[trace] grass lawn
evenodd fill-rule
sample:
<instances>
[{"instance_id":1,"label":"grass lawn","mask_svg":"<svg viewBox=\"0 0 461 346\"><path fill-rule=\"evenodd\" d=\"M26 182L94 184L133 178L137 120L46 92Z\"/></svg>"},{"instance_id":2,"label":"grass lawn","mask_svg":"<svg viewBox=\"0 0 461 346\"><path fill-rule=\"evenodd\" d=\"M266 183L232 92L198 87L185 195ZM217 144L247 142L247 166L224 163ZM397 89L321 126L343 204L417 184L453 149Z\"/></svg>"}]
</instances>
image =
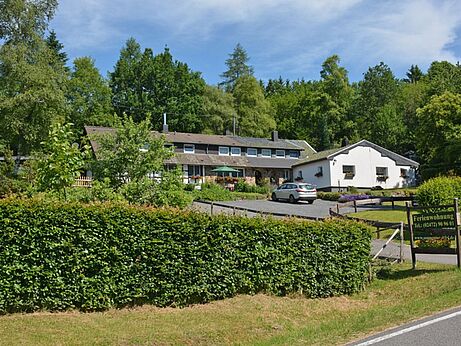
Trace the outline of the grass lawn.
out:
<instances>
[{"instance_id":1,"label":"grass lawn","mask_svg":"<svg viewBox=\"0 0 461 346\"><path fill-rule=\"evenodd\" d=\"M150 306L97 313L82 313L76 312L54 313L14 314L0 317L0 344L42 345L47 344L74 345L102 345L115 344L122 345L221 344L282 345L323 345L341 344L413 319L422 317L461 304L461 272L452 266L425 264L419 262L417 271L410 270L410 264L396 265L385 271L364 292L352 296L323 299L309 299L297 296L289 297L278 297L262 295L250 296L243 295L221 301L179 309L171 308L157 308Z\"/></svg>"}]
</instances>

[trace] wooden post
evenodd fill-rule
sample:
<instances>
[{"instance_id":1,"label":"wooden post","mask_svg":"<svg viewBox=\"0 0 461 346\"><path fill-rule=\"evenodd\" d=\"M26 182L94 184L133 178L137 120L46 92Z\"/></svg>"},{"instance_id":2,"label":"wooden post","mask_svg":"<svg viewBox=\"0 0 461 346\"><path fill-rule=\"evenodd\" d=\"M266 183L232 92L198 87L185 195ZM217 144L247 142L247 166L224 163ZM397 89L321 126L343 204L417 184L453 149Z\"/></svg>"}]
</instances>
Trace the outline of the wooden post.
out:
<instances>
[{"instance_id":1,"label":"wooden post","mask_svg":"<svg viewBox=\"0 0 461 346\"><path fill-rule=\"evenodd\" d=\"M400 222L400 263L403 263L404 261L404 223L402 222Z\"/></svg>"},{"instance_id":2,"label":"wooden post","mask_svg":"<svg viewBox=\"0 0 461 346\"><path fill-rule=\"evenodd\" d=\"M454 219L455 223L456 241L457 262L458 269L461 265L461 254L460 225L461 219L460 221L460 216L458 202L458 198L454 198Z\"/></svg>"},{"instance_id":3,"label":"wooden post","mask_svg":"<svg viewBox=\"0 0 461 346\"><path fill-rule=\"evenodd\" d=\"M338 215L339 213L339 204L336 205L337 213Z\"/></svg>"},{"instance_id":4,"label":"wooden post","mask_svg":"<svg viewBox=\"0 0 461 346\"><path fill-rule=\"evenodd\" d=\"M414 240L413 227L411 217L410 203L407 200L406 204L407 214L407 219L409 228L410 238L411 251L412 263L412 268L415 269L416 267L416 255L414 251L415 249L414 244Z\"/></svg>"},{"instance_id":5,"label":"wooden post","mask_svg":"<svg viewBox=\"0 0 461 346\"><path fill-rule=\"evenodd\" d=\"M212 216L213 214L214 205L212 201L211 203L210 212Z\"/></svg>"},{"instance_id":6,"label":"wooden post","mask_svg":"<svg viewBox=\"0 0 461 346\"><path fill-rule=\"evenodd\" d=\"M236 208L234 205L233 210L233 214L235 217L236 213Z\"/></svg>"},{"instance_id":7,"label":"wooden post","mask_svg":"<svg viewBox=\"0 0 461 346\"><path fill-rule=\"evenodd\" d=\"M392 210L394 210L395 209L395 205L394 198L395 197L391 196Z\"/></svg>"},{"instance_id":8,"label":"wooden post","mask_svg":"<svg viewBox=\"0 0 461 346\"><path fill-rule=\"evenodd\" d=\"M380 227L379 226L375 226L377 227L377 239L380 239Z\"/></svg>"},{"instance_id":9,"label":"wooden post","mask_svg":"<svg viewBox=\"0 0 461 346\"><path fill-rule=\"evenodd\" d=\"M355 200L353 202L354 204L354 208L356 214L357 212L357 201Z\"/></svg>"}]
</instances>

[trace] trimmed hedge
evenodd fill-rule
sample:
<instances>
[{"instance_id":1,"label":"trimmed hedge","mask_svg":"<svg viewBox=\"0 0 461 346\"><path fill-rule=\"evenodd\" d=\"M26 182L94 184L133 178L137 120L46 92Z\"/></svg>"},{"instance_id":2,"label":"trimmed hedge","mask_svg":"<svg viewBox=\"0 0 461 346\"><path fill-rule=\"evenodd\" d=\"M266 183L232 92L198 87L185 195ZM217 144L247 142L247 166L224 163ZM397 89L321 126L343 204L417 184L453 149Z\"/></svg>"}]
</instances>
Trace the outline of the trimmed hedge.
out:
<instances>
[{"instance_id":1,"label":"trimmed hedge","mask_svg":"<svg viewBox=\"0 0 461 346\"><path fill-rule=\"evenodd\" d=\"M182 306L194 303L202 303L243 293L253 294L259 292L281 295L299 291L309 297L324 297L356 292L364 286L369 260L371 234L368 226L351 221L333 220L322 222L235 217L220 215L211 217L202 213L163 209L140 208L111 204L88 205L74 204L53 204L35 201L2 200L0 204L0 312L79 309L87 311L147 303L163 306Z\"/></svg>"},{"instance_id":2,"label":"trimmed hedge","mask_svg":"<svg viewBox=\"0 0 461 346\"><path fill-rule=\"evenodd\" d=\"M455 197L461 199L461 177L451 176L453 177L439 177L431 179L423 183L417 190L416 194L418 203L422 206L430 206L452 204Z\"/></svg>"}]
</instances>

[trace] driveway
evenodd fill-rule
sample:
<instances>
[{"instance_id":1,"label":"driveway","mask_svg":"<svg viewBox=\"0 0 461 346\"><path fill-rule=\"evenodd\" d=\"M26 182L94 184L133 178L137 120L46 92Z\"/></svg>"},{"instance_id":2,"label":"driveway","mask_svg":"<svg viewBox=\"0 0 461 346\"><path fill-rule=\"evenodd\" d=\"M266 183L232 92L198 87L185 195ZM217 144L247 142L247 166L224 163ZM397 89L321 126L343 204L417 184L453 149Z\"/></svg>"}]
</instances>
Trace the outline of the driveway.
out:
<instances>
[{"instance_id":1,"label":"driveway","mask_svg":"<svg viewBox=\"0 0 461 346\"><path fill-rule=\"evenodd\" d=\"M285 215L290 216L298 216L302 217L323 219L329 216L329 209L331 208L335 209L337 203L335 202L317 199L312 205L302 201L292 204L285 202L277 202L269 200L243 200L239 201L217 202L214 203L214 212L230 212L221 207L227 207L232 209L233 207L245 209L249 212L254 214L261 213L270 213L279 216ZM207 206L202 203L198 202L194 203L194 207L203 211L209 210L209 205ZM341 208L342 213L354 212L353 208ZM365 210L362 207L361 210Z\"/></svg>"}]
</instances>

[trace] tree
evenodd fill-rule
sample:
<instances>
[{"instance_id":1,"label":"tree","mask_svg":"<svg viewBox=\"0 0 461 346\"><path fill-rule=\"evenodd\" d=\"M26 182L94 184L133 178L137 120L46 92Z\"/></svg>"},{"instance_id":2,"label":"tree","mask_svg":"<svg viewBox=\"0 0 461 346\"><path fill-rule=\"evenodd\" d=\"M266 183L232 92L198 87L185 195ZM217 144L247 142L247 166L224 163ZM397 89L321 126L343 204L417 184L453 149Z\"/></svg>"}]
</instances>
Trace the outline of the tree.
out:
<instances>
[{"instance_id":1,"label":"tree","mask_svg":"<svg viewBox=\"0 0 461 346\"><path fill-rule=\"evenodd\" d=\"M276 125L273 114L274 112L269 101L265 100L263 91L257 80L251 76L244 76L239 78L236 82L233 94L234 96L234 103L237 114L238 126L238 131L240 136L265 137L269 136L270 132L276 128Z\"/></svg>"},{"instance_id":2,"label":"tree","mask_svg":"<svg viewBox=\"0 0 461 346\"><path fill-rule=\"evenodd\" d=\"M249 58L244 48L238 42L233 52L229 56L225 63L228 68L229 69L219 76L224 79L219 85L224 88L228 92L233 90L237 81L241 77L248 76L252 76L254 71L252 66L247 65Z\"/></svg>"},{"instance_id":3,"label":"tree","mask_svg":"<svg viewBox=\"0 0 461 346\"><path fill-rule=\"evenodd\" d=\"M395 102L400 89L399 83L389 67L382 62L380 64L368 69L364 76L363 81L359 82L358 91L358 98L355 103L353 111L356 116L356 121L360 137L371 140L376 143L389 149L400 151L397 139L401 134L405 132L404 124L401 113L397 112ZM388 128L388 132L383 133L383 128ZM390 132L395 131L395 133Z\"/></svg>"},{"instance_id":4,"label":"tree","mask_svg":"<svg viewBox=\"0 0 461 346\"><path fill-rule=\"evenodd\" d=\"M21 42L26 43L33 42L37 37L42 37L47 27L49 22L53 17L58 4L58 0L5 0L0 2L0 39L4 39L7 43L16 42Z\"/></svg>"},{"instance_id":5,"label":"tree","mask_svg":"<svg viewBox=\"0 0 461 346\"><path fill-rule=\"evenodd\" d=\"M56 62L61 65L60 66L68 71L69 71L68 67L66 65L68 61L67 53L63 51L64 47L64 46L57 38L57 36L54 30L51 30L47 38L46 39L46 43L49 49L54 52L56 60Z\"/></svg>"},{"instance_id":6,"label":"tree","mask_svg":"<svg viewBox=\"0 0 461 346\"><path fill-rule=\"evenodd\" d=\"M419 65L411 65L411 66L407 73L406 74L407 78L404 79L405 82L415 84L420 81L423 76L424 76L423 73L418 66Z\"/></svg>"},{"instance_id":7,"label":"tree","mask_svg":"<svg viewBox=\"0 0 461 346\"><path fill-rule=\"evenodd\" d=\"M236 115L233 104L234 103L234 99L231 93L228 93L216 87L207 85L205 88L205 92L203 98L203 112L205 119L204 123L205 125L204 133L213 134L223 134L227 130L233 130L233 122Z\"/></svg>"},{"instance_id":8,"label":"tree","mask_svg":"<svg viewBox=\"0 0 461 346\"><path fill-rule=\"evenodd\" d=\"M78 134L83 134L83 129L84 125L88 125L111 126L113 122L113 111L111 103L112 94L110 89L94 64L94 60L89 57L82 57L74 60L74 65L68 85L67 90L67 98L70 104L71 109L69 115L69 121L74 123Z\"/></svg>"},{"instance_id":9,"label":"tree","mask_svg":"<svg viewBox=\"0 0 461 346\"><path fill-rule=\"evenodd\" d=\"M87 158L89 147L85 146L80 150L77 144L73 143L74 135L71 128L73 124L69 123L64 125L58 123L52 126L47 140L41 143L42 146L37 165L37 182L39 189L44 190L63 191L66 198L66 188L71 186L79 175L85 164L85 159Z\"/></svg>"},{"instance_id":10,"label":"tree","mask_svg":"<svg viewBox=\"0 0 461 346\"><path fill-rule=\"evenodd\" d=\"M440 95L447 91L454 93L461 93L461 67L459 64L455 65L449 62L445 61L434 61L429 68L426 77L427 82L429 86L429 95Z\"/></svg>"},{"instance_id":11,"label":"tree","mask_svg":"<svg viewBox=\"0 0 461 346\"><path fill-rule=\"evenodd\" d=\"M51 124L64 116L67 110L63 91L67 76L66 72L56 64L55 56L47 46L43 38L48 22L53 15L58 1L46 0L8 0L0 3L0 39L4 39L4 44L0 48L0 135L16 153L27 154L31 148L36 147L46 138Z\"/></svg>"},{"instance_id":12,"label":"tree","mask_svg":"<svg viewBox=\"0 0 461 346\"><path fill-rule=\"evenodd\" d=\"M416 135L416 142L418 153L425 163L442 163L448 165L461 164L461 158L460 154L461 146L461 94L454 94L450 92L446 92L439 96L433 96L428 104L417 111L418 123L418 127Z\"/></svg>"},{"instance_id":13,"label":"tree","mask_svg":"<svg viewBox=\"0 0 461 346\"><path fill-rule=\"evenodd\" d=\"M96 154L96 159L92 164L92 170L95 176L98 180L109 179L113 187L117 188L129 182L142 182L150 173L157 173L161 175L164 171L164 161L173 156L173 151L165 147L165 140L163 136L159 137L154 137L151 132L149 120L145 120L137 124L129 117L125 117L121 119L116 118L115 131L102 135L89 138L98 142L98 150Z\"/></svg>"},{"instance_id":14,"label":"tree","mask_svg":"<svg viewBox=\"0 0 461 346\"><path fill-rule=\"evenodd\" d=\"M199 72L192 72L185 63L174 61L167 47L162 53L154 56L152 50L148 48L142 54L139 46L134 39L130 39L121 53L120 58L116 65L115 70L110 76L110 84L114 97L114 107L118 115L126 114L133 117L136 122L146 119L150 120L153 127L161 130L163 114L167 112L169 125L171 130L190 132L201 132L204 127L201 117L202 111L202 96L206 85Z\"/></svg>"}]
</instances>

